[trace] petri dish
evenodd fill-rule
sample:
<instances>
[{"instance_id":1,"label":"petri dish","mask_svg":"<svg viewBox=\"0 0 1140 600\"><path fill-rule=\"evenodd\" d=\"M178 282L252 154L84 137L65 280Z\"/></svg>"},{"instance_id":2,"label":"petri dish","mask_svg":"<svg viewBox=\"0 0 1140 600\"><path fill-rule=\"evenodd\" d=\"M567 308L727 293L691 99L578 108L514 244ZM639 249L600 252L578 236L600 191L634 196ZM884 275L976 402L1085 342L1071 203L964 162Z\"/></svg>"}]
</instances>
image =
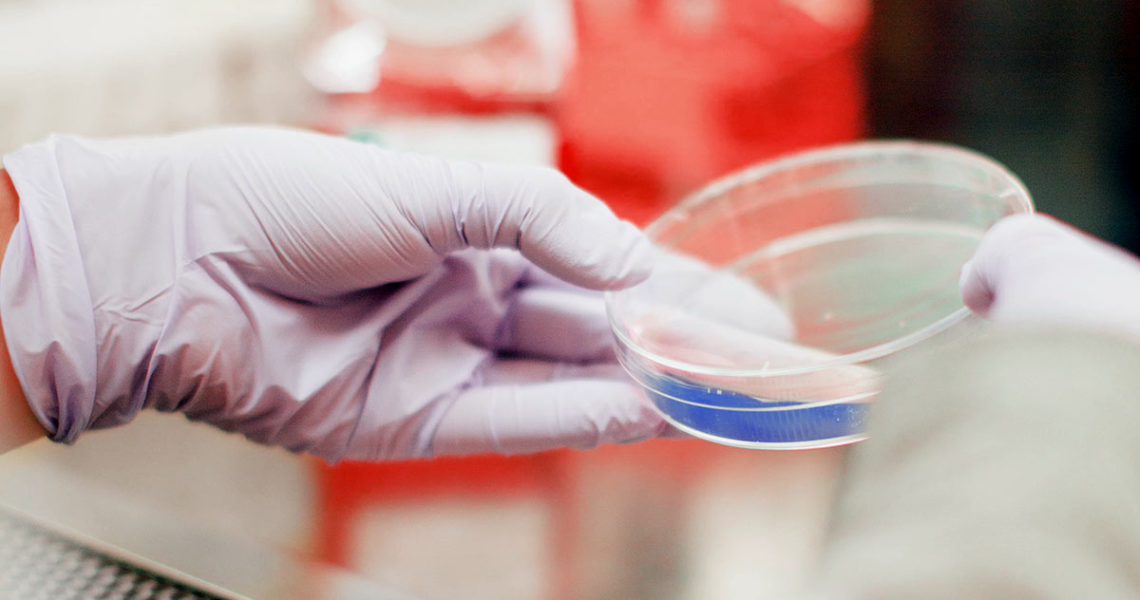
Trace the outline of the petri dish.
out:
<instances>
[{"instance_id":1,"label":"petri dish","mask_svg":"<svg viewBox=\"0 0 1140 600\"><path fill-rule=\"evenodd\" d=\"M972 255L986 229L1005 216L1034 211L1030 194L1016 176L997 162L974 151L944 144L908 141L869 141L818 149L766 162L722 178L691 194L645 229L662 254L652 277L635 287L606 294L606 302L619 360L670 424L694 436L737 447L783 449L826 447L864 440L867 412L883 383L882 362L950 331L965 332L972 317L958 294L960 268Z\"/></svg>"}]
</instances>

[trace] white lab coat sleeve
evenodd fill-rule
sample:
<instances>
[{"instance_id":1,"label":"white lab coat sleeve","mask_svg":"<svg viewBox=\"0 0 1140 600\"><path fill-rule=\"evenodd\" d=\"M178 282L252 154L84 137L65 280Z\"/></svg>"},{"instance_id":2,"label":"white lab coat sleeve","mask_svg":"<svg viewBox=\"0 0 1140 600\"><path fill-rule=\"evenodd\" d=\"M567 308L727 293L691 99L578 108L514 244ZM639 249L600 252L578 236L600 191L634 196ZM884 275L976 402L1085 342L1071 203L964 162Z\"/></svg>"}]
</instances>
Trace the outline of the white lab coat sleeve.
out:
<instances>
[{"instance_id":1,"label":"white lab coat sleeve","mask_svg":"<svg viewBox=\"0 0 1140 600\"><path fill-rule=\"evenodd\" d=\"M805 597L854 600L1074 600L1140 599L1140 345L1114 337L1071 332L1007 332L939 350L897 367L871 418L872 439L852 451L822 560Z\"/></svg>"}]
</instances>

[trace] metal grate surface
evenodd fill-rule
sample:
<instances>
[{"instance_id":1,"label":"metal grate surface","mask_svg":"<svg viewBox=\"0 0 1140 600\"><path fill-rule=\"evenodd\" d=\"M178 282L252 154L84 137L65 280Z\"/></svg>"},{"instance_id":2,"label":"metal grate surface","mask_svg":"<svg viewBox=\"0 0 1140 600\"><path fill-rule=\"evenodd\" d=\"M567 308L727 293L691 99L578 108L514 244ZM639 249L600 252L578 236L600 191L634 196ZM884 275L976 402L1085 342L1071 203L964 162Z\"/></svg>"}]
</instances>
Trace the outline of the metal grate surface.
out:
<instances>
[{"instance_id":1,"label":"metal grate surface","mask_svg":"<svg viewBox=\"0 0 1140 600\"><path fill-rule=\"evenodd\" d=\"M66 537L37 524L0 510L0 600L226 600L221 597L174 580Z\"/></svg>"}]
</instances>

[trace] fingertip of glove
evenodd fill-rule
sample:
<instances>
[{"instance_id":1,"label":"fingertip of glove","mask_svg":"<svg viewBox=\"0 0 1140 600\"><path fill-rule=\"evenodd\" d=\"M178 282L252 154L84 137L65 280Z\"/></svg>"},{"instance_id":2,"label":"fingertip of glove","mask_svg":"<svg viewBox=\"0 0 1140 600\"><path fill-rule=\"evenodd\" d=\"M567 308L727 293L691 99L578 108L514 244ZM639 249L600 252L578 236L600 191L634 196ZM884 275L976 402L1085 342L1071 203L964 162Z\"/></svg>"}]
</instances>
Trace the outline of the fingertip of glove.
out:
<instances>
[{"instance_id":1,"label":"fingertip of glove","mask_svg":"<svg viewBox=\"0 0 1140 600\"><path fill-rule=\"evenodd\" d=\"M977 271L975 264L975 260L971 259L964 264L961 270L959 281L959 291L965 306L975 313L982 315L986 314L993 302L993 294L985 280Z\"/></svg>"},{"instance_id":2,"label":"fingertip of glove","mask_svg":"<svg viewBox=\"0 0 1140 600\"><path fill-rule=\"evenodd\" d=\"M609 214L603 222L564 223L557 240L541 240L534 246L524 246L520 248L526 256L555 276L574 284L597 290L616 290L632 286L648 278L654 267L654 254L651 243L636 227Z\"/></svg>"},{"instance_id":3,"label":"fingertip of glove","mask_svg":"<svg viewBox=\"0 0 1140 600\"><path fill-rule=\"evenodd\" d=\"M603 279L603 289L618 289L628 287L641 282L648 278L653 270L655 253L652 244L644 234L631 223L621 221L620 226L622 240L611 251L615 257L614 264L617 268L613 272Z\"/></svg>"},{"instance_id":4,"label":"fingertip of glove","mask_svg":"<svg viewBox=\"0 0 1140 600\"><path fill-rule=\"evenodd\" d=\"M582 274L592 280L586 286L598 289L609 290L625 288L647 279L652 271L655 260L654 246L642 231L635 225L618 217L606 203L588 192L571 184L573 192L578 209L574 211L564 223L567 233L577 237L578 252L583 261Z\"/></svg>"},{"instance_id":5,"label":"fingertip of glove","mask_svg":"<svg viewBox=\"0 0 1140 600\"><path fill-rule=\"evenodd\" d=\"M633 285L647 278L653 267L652 245L636 226L617 217L605 202L575 184L559 171L545 167L485 164L480 166L477 177L467 178L478 183L483 208L472 213L483 216L475 221L500 234L486 237L495 240L492 245L514 245L530 260L551 274L570 283L597 290L619 289ZM469 181L464 187L476 186ZM503 232L515 232L508 237Z\"/></svg>"}]
</instances>

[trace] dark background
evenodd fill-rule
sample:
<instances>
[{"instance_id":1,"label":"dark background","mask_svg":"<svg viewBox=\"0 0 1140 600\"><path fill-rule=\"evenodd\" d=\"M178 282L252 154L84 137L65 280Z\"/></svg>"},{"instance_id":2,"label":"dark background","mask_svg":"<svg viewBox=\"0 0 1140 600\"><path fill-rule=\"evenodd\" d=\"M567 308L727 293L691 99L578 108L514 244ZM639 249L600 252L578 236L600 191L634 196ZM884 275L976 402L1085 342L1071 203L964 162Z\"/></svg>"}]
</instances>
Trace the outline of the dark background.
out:
<instances>
[{"instance_id":1,"label":"dark background","mask_svg":"<svg viewBox=\"0 0 1140 600\"><path fill-rule=\"evenodd\" d=\"M1019 175L1034 197L1038 209L1134 251L1140 249L1140 116L1137 108L1140 103L1140 2L1133 0L1053 1L1013 0L875 0L866 49L869 134L876 137L904 137L945 140L985 152Z\"/></svg>"}]
</instances>

